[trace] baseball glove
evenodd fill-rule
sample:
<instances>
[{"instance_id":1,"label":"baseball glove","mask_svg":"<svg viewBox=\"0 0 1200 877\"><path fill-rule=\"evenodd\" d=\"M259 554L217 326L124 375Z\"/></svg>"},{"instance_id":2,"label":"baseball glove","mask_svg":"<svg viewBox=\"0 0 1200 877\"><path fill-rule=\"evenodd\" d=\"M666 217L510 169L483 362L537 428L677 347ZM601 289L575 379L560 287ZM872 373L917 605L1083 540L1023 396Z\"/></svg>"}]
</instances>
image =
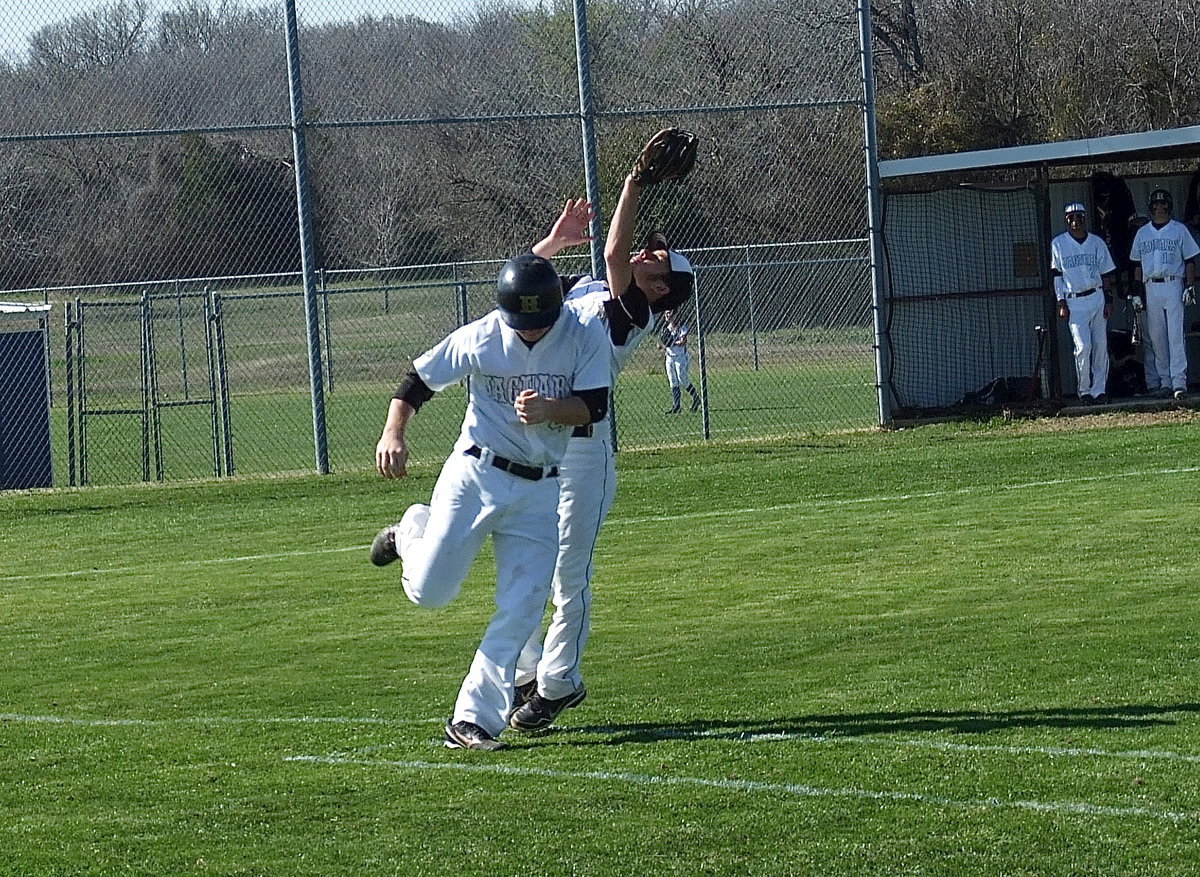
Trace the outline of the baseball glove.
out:
<instances>
[{"instance_id":1,"label":"baseball glove","mask_svg":"<svg viewBox=\"0 0 1200 877\"><path fill-rule=\"evenodd\" d=\"M634 181L645 188L667 180L681 179L691 171L695 163L699 140L695 134L676 127L660 130L654 135L643 149L632 167L631 174Z\"/></svg>"}]
</instances>

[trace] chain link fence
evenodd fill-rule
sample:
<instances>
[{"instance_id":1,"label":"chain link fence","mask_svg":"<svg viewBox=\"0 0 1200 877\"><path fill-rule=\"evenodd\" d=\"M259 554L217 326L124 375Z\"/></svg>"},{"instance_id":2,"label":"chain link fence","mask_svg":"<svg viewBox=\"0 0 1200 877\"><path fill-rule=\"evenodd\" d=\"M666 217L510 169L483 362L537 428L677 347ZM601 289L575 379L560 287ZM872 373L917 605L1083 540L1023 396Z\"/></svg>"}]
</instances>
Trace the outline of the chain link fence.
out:
<instances>
[{"instance_id":1,"label":"chain link fence","mask_svg":"<svg viewBox=\"0 0 1200 877\"><path fill-rule=\"evenodd\" d=\"M699 411L664 416L671 399L660 350L648 338L624 372L614 395L619 447L657 445L695 438L764 437L871 425L878 420L863 132L864 95L858 3L768 0L717 4L616 1L604 4L305 0L262 3L53 0L42 10L26 9L0 38L0 299L13 303L0 326L2 488L352 468L369 465L391 391L413 358L456 326L490 310L498 265L542 237L568 197L589 197L600 207L599 238L632 158L655 129L679 123L703 137L698 168L688 180L651 189L643 199L638 233L660 230L696 264L698 293L687 310L693 381L703 394ZM465 393L453 387L424 409L410 431L416 455L439 456L458 429ZM602 271L595 247L556 259L562 274ZM33 449L31 461L12 452L12 445Z\"/></svg>"}]
</instances>

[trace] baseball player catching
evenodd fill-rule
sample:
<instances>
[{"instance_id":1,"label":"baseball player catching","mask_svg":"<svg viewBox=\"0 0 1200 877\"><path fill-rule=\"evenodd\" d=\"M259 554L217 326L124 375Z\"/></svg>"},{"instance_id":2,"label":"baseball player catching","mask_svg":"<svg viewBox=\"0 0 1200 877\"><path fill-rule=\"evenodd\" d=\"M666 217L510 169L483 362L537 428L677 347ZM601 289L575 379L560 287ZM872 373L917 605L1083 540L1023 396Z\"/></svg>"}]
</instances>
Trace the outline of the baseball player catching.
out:
<instances>
[{"instance_id":1,"label":"baseball player catching","mask_svg":"<svg viewBox=\"0 0 1200 877\"><path fill-rule=\"evenodd\" d=\"M574 431L560 469L559 524L559 550L552 588L553 614L543 642L538 629L529 639L517 665L516 707L509 720L510 727L522 731L538 731L551 725L563 710L579 705L587 694L581 674L581 656L589 634L594 549L599 532L616 494L616 473L608 419ZM695 289L693 267L683 255L668 248L663 235L651 235L645 247L630 258L637 210L643 188L664 179L678 179L678 166L669 161L659 163L666 171L659 179L633 171L626 177L604 248L608 282L586 276L562 278L567 309L600 319L607 329L610 348L610 382L614 381L642 339L653 330L653 315L683 304ZM533 247L535 254L550 257L567 247L589 242L588 228L595 213L585 200L568 201L547 237ZM695 137L680 131L690 149L694 153ZM660 131L647 146L648 151L664 136ZM680 160L691 167L686 152Z\"/></svg>"},{"instance_id":2,"label":"baseball player catching","mask_svg":"<svg viewBox=\"0 0 1200 877\"><path fill-rule=\"evenodd\" d=\"M666 326L663 331L661 347L665 354L665 367L672 396L672 407L664 413L671 414L679 413L681 409L681 395L684 388L690 394L692 411L698 410L701 404L701 397L689 379L690 359L687 347L689 332L689 327L679 321L677 312L673 309L665 312Z\"/></svg>"},{"instance_id":3,"label":"baseball player catching","mask_svg":"<svg viewBox=\"0 0 1200 877\"><path fill-rule=\"evenodd\" d=\"M1074 202L1065 207L1066 231L1054 238L1051 244L1051 272L1053 276L1059 317L1068 320L1073 344L1078 396L1082 404L1104 403L1108 400L1106 393L1109 364L1107 337L1107 323L1112 311L1112 290L1116 267L1106 244L1101 238L1088 232L1086 225L1086 209L1082 203Z\"/></svg>"},{"instance_id":4,"label":"baseball player catching","mask_svg":"<svg viewBox=\"0 0 1200 877\"><path fill-rule=\"evenodd\" d=\"M515 667L521 649L540 626L559 551L559 469L573 428L602 421L606 417L611 378L611 347L603 324L562 306L560 278L549 261L528 253L508 261L499 275L496 310L456 331L417 359L389 405L388 417L376 450L377 470L386 478L404 478L409 454L405 431L411 418L435 392L469 377L468 403L459 438L442 468L429 504L410 505L399 522L381 530L371 548L371 561L380 567L401 559L403 588L419 607L441 607L453 600L488 534L492 536L496 566L495 611L463 682L445 733L446 747L493 751L507 746L497 738L506 725L512 707Z\"/></svg>"},{"instance_id":5,"label":"baseball player catching","mask_svg":"<svg viewBox=\"0 0 1200 877\"><path fill-rule=\"evenodd\" d=\"M1172 218L1173 202L1170 193L1160 187L1149 195L1150 221L1137 230L1132 247L1131 258L1136 264L1135 279L1144 283L1146 294L1146 326L1149 343L1145 357L1145 376L1148 390L1157 395L1184 399L1187 389L1187 363L1184 330L1184 291L1193 289L1195 281L1194 258L1200 254L1200 249L1188 228Z\"/></svg>"}]
</instances>

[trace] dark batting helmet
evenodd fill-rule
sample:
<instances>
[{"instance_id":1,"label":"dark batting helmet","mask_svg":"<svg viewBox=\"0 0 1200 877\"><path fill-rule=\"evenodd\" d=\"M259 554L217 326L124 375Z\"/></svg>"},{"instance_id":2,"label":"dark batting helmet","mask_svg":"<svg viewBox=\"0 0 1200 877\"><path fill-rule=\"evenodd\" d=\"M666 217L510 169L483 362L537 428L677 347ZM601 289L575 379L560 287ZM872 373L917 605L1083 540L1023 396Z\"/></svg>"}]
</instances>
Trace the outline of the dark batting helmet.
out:
<instances>
[{"instance_id":1,"label":"dark batting helmet","mask_svg":"<svg viewBox=\"0 0 1200 877\"><path fill-rule=\"evenodd\" d=\"M1164 202L1169 210L1173 209L1173 200L1171 195L1166 189L1158 188L1151 192L1148 199L1149 210L1153 211L1154 204L1160 202Z\"/></svg>"},{"instance_id":2,"label":"dark batting helmet","mask_svg":"<svg viewBox=\"0 0 1200 877\"><path fill-rule=\"evenodd\" d=\"M506 324L515 329L539 329L551 326L557 319L561 310L563 297L561 281L557 272L549 261L531 253L511 258L503 267L497 280L497 304L502 318Z\"/></svg>"}]
</instances>

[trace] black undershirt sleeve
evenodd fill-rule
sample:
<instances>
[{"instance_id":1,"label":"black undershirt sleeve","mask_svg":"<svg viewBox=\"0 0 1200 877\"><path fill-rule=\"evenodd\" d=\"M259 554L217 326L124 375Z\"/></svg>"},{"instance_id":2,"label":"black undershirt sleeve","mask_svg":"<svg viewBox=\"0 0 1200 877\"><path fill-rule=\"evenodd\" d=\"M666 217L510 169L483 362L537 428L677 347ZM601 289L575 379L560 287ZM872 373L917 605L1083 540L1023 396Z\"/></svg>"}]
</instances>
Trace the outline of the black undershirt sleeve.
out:
<instances>
[{"instance_id":1,"label":"black undershirt sleeve","mask_svg":"<svg viewBox=\"0 0 1200 877\"><path fill-rule=\"evenodd\" d=\"M560 280L562 288L562 292L564 299L570 291L585 275L560 276Z\"/></svg>"},{"instance_id":2,"label":"black undershirt sleeve","mask_svg":"<svg viewBox=\"0 0 1200 877\"><path fill-rule=\"evenodd\" d=\"M415 410L419 410L422 405L434 396L435 392L428 387L415 371L407 374L402 380L393 397L408 402Z\"/></svg>"},{"instance_id":3,"label":"black undershirt sleeve","mask_svg":"<svg viewBox=\"0 0 1200 877\"><path fill-rule=\"evenodd\" d=\"M605 316L609 325L609 332L612 343L618 346L626 345L634 327L643 328L650 322L651 314L648 301L643 291L631 283L627 291L621 296L604 301Z\"/></svg>"},{"instance_id":4,"label":"black undershirt sleeve","mask_svg":"<svg viewBox=\"0 0 1200 877\"><path fill-rule=\"evenodd\" d=\"M583 400L589 410L591 417L590 423L595 423L603 420L607 413L609 391L607 387L577 391L573 394Z\"/></svg>"}]
</instances>

